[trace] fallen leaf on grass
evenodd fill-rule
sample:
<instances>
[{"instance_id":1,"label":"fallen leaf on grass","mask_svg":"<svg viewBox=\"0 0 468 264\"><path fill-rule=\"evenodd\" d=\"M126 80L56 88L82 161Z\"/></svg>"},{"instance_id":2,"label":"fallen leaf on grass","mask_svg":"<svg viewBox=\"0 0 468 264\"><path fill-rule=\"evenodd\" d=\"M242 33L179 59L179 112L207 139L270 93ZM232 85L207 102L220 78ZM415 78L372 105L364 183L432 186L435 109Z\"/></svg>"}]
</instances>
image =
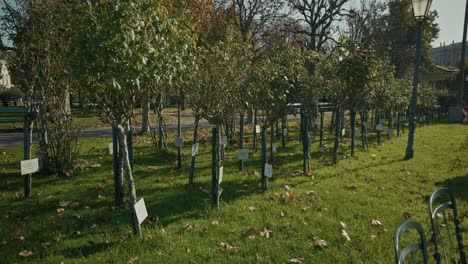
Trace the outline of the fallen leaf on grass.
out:
<instances>
[{"instance_id":1,"label":"fallen leaf on grass","mask_svg":"<svg viewBox=\"0 0 468 264\"><path fill-rule=\"evenodd\" d=\"M183 229L187 231L189 231L193 229L194 227L194 225L189 223L185 224L187 225L184 225Z\"/></svg>"},{"instance_id":2,"label":"fallen leaf on grass","mask_svg":"<svg viewBox=\"0 0 468 264\"><path fill-rule=\"evenodd\" d=\"M286 203L292 201L296 198L296 194L295 196L294 192L286 192L283 196L283 201Z\"/></svg>"},{"instance_id":3,"label":"fallen leaf on grass","mask_svg":"<svg viewBox=\"0 0 468 264\"><path fill-rule=\"evenodd\" d=\"M223 250L230 250L234 248L234 247L229 244L228 242L222 241L221 240L220 245Z\"/></svg>"},{"instance_id":4,"label":"fallen leaf on grass","mask_svg":"<svg viewBox=\"0 0 468 264\"><path fill-rule=\"evenodd\" d=\"M62 213L66 210L63 208L58 208L57 211L57 213Z\"/></svg>"},{"instance_id":5,"label":"fallen leaf on grass","mask_svg":"<svg viewBox=\"0 0 468 264\"><path fill-rule=\"evenodd\" d=\"M260 231L260 235L263 237L267 238L271 238L275 235L274 234L272 231L265 228L264 227L263 231Z\"/></svg>"},{"instance_id":6,"label":"fallen leaf on grass","mask_svg":"<svg viewBox=\"0 0 468 264\"><path fill-rule=\"evenodd\" d=\"M147 222L150 224L157 224L155 223L159 222L159 217L157 216L150 216L147 218Z\"/></svg>"},{"instance_id":7,"label":"fallen leaf on grass","mask_svg":"<svg viewBox=\"0 0 468 264\"><path fill-rule=\"evenodd\" d=\"M306 192L307 195L314 194L315 194L315 191L311 190Z\"/></svg>"},{"instance_id":8,"label":"fallen leaf on grass","mask_svg":"<svg viewBox=\"0 0 468 264\"><path fill-rule=\"evenodd\" d=\"M291 260L290 258L290 263L304 263L304 258L292 258Z\"/></svg>"},{"instance_id":9,"label":"fallen leaf on grass","mask_svg":"<svg viewBox=\"0 0 468 264\"><path fill-rule=\"evenodd\" d=\"M327 242L324 240L319 239L315 239L314 244L316 246L322 248L324 248L328 246Z\"/></svg>"},{"instance_id":10,"label":"fallen leaf on grass","mask_svg":"<svg viewBox=\"0 0 468 264\"><path fill-rule=\"evenodd\" d=\"M247 208L249 209L248 210L251 212L255 211L256 209L256 208L251 206Z\"/></svg>"},{"instance_id":11,"label":"fallen leaf on grass","mask_svg":"<svg viewBox=\"0 0 468 264\"><path fill-rule=\"evenodd\" d=\"M127 263L128 264L135 264L138 260L139 258L136 256L132 257L131 257Z\"/></svg>"},{"instance_id":12,"label":"fallen leaf on grass","mask_svg":"<svg viewBox=\"0 0 468 264\"><path fill-rule=\"evenodd\" d=\"M211 225L216 226L220 225L219 224L219 222L215 220L213 221L212 221Z\"/></svg>"},{"instance_id":13,"label":"fallen leaf on grass","mask_svg":"<svg viewBox=\"0 0 468 264\"><path fill-rule=\"evenodd\" d=\"M404 212L403 214L403 218L407 220L408 219L410 219L412 215L408 212Z\"/></svg>"},{"instance_id":14,"label":"fallen leaf on grass","mask_svg":"<svg viewBox=\"0 0 468 264\"><path fill-rule=\"evenodd\" d=\"M346 239L348 241L352 240L351 239L348 234L346 230L343 229L342 232L342 234Z\"/></svg>"},{"instance_id":15,"label":"fallen leaf on grass","mask_svg":"<svg viewBox=\"0 0 468 264\"><path fill-rule=\"evenodd\" d=\"M369 220L369 224L373 226L380 226L383 224L378 220L374 219L370 219L372 220Z\"/></svg>"},{"instance_id":16,"label":"fallen leaf on grass","mask_svg":"<svg viewBox=\"0 0 468 264\"><path fill-rule=\"evenodd\" d=\"M26 250L24 250L20 252L19 255L23 257L28 257L33 255L33 252Z\"/></svg>"},{"instance_id":17,"label":"fallen leaf on grass","mask_svg":"<svg viewBox=\"0 0 468 264\"><path fill-rule=\"evenodd\" d=\"M341 221L340 220L340 224L344 230L345 228L346 230L347 226L346 223L345 223Z\"/></svg>"},{"instance_id":18,"label":"fallen leaf on grass","mask_svg":"<svg viewBox=\"0 0 468 264\"><path fill-rule=\"evenodd\" d=\"M52 242L48 241L49 242L41 243L41 247L44 249L46 249L52 246Z\"/></svg>"}]
</instances>

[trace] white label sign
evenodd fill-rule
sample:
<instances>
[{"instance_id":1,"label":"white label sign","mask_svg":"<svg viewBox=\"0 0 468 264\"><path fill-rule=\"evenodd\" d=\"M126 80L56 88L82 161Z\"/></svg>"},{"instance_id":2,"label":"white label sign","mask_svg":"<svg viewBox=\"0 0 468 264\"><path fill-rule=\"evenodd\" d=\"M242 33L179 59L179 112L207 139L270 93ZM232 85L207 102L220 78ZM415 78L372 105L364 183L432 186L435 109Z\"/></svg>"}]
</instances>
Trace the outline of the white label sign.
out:
<instances>
[{"instance_id":1,"label":"white label sign","mask_svg":"<svg viewBox=\"0 0 468 264\"><path fill-rule=\"evenodd\" d=\"M113 155L113 143L109 143L108 146L110 156L111 155Z\"/></svg>"},{"instance_id":2,"label":"white label sign","mask_svg":"<svg viewBox=\"0 0 468 264\"><path fill-rule=\"evenodd\" d=\"M272 177L272 172L273 168L271 164L265 163L264 172L264 176L270 178Z\"/></svg>"},{"instance_id":3,"label":"white label sign","mask_svg":"<svg viewBox=\"0 0 468 264\"><path fill-rule=\"evenodd\" d=\"M181 148L182 148L184 144L184 140L182 136L178 137L176 139L176 147Z\"/></svg>"},{"instance_id":4,"label":"white label sign","mask_svg":"<svg viewBox=\"0 0 468 264\"><path fill-rule=\"evenodd\" d=\"M284 136L288 136L288 129L283 129L283 134Z\"/></svg>"},{"instance_id":5,"label":"white label sign","mask_svg":"<svg viewBox=\"0 0 468 264\"><path fill-rule=\"evenodd\" d=\"M223 180L223 172L224 168L222 165L219 169L218 184L221 184Z\"/></svg>"},{"instance_id":6,"label":"white label sign","mask_svg":"<svg viewBox=\"0 0 468 264\"><path fill-rule=\"evenodd\" d=\"M226 146L228 142L227 136L221 136L220 139L220 145Z\"/></svg>"},{"instance_id":7,"label":"white label sign","mask_svg":"<svg viewBox=\"0 0 468 264\"><path fill-rule=\"evenodd\" d=\"M378 124L376 127L377 132L378 131L382 131L383 129L383 125L382 124Z\"/></svg>"},{"instance_id":8,"label":"white label sign","mask_svg":"<svg viewBox=\"0 0 468 264\"><path fill-rule=\"evenodd\" d=\"M342 136L345 136L346 134L346 130L344 127L342 130Z\"/></svg>"},{"instance_id":9,"label":"white label sign","mask_svg":"<svg viewBox=\"0 0 468 264\"><path fill-rule=\"evenodd\" d=\"M196 143L192 145L192 157L196 156L197 154L198 156L199 150L199 143Z\"/></svg>"},{"instance_id":10,"label":"white label sign","mask_svg":"<svg viewBox=\"0 0 468 264\"><path fill-rule=\"evenodd\" d=\"M248 149L242 149L238 150L238 160L248 160L249 153Z\"/></svg>"},{"instance_id":11,"label":"white label sign","mask_svg":"<svg viewBox=\"0 0 468 264\"><path fill-rule=\"evenodd\" d=\"M37 157L36 159L26 160L21 161L21 175L31 174L39 171L39 160Z\"/></svg>"},{"instance_id":12,"label":"white label sign","mask_svg":"<svg viewBox=\"0 0 468 264\"><path fill-rule=\"evenodd\" d=\"M389 128L388 130L387 128L387 134L390 136L394 135L393 134L393 129Z\"/></svg>"},{"instance_id":13,"label":"white label sign","mask_svg":"<svg viewBox=\"0 0 468 264\"><path fill-rule=\"evenodd\" d=\"M134 206L134 208L136 215L137 219L140 225L148 216L148 215L145 203L143 197L141 200L137 202Z\"/></svg>"},{"instance_id":14,"label":"white label sign","mask_svg":"<svg viewBox=\"0 0 468 264\"><path fill-rule=\"evenodd\" d=\"M256 134L260 134L261 133L261 129L260 125L256 125L255 128L255 132Z\"/></svg>"},{"instance_id":15,"label":"white label sign","mask_svg":"<svg viewBox=\"0 0 468 264\"><path fill-rule=\"evenodd\" d=\"M356 128L355 129L355 137L360 137L361 135L361 133L360 129ZM351 135L350 136L351 138Z\"/></svg>"},{"instance_id":16,"label":"white label sign","mask_svg":"<svg viewBox=\"0 0 468 264\"><path fill-rule=\"evenodd\" d=\"M273 144L272 149L272 153L276 153L277 151L276 146L277 145Z\"/></svg>"}]
</instances>

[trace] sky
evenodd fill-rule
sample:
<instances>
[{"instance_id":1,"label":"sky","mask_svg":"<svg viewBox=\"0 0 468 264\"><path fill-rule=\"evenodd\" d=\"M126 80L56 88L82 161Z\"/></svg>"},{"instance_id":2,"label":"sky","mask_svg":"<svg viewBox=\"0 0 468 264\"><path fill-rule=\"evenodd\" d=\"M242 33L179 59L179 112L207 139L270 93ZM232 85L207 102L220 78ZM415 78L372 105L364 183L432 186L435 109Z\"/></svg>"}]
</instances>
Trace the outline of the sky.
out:
<instances>
[{"instance_id":1,"label":"sky","mask_svg":"<svg viewBox=\"0 0 468 264\"><path fill-rule=\"evenodd\" d=\"M462 41L463 28L466 0L433 0L431 10L437 10L439 16L437 20L440 29L439 36L432 44L433 47L439 47L441 43L445 42L447 45L452 43L453 40L456 43Z\"/></svg>"}]
</instances>

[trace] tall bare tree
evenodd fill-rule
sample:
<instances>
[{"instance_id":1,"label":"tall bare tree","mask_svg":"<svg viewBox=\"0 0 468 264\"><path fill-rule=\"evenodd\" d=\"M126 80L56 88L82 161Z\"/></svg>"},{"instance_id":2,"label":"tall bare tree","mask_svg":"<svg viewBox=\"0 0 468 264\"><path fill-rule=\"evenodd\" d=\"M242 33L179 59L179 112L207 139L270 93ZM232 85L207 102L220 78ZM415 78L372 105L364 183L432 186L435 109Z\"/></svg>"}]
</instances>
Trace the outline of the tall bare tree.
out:
<instances>
[{"instance_id":1,"label":"tall bare tree","mask_svg":"<svg viewBox=\"0 0 468 264\"><path fill-rule=\"evenodd\" d=\"M289 4L293 11L297 13L298 17L297 21L306 25L304 30L299 31L300 34L304 34L308 38L308 42L306 44L306 48L309 50L319 51L320 52L324 50L325 44L329 41L336 41L333 37L335 22L339 22L347 12L344 5L352 0L289 0Z\"/></svg>"},{"instance_id":2,"label":"tall bare tree","mask_svg":"<svg viewBox=\"0 0 468 264\"><path fill-rule=\"evenodd\" d=\"M236 24L240 31L244 42L252 41L251 42L256 40L255 38L260 34L268 23L281 15L281 11L285 6L285 0L230 0L234 6L236 10Z\"/></svg>"},{"instance_id":3,"label":"tall bare tree","mask_svg":"<svg viewBox=\"0 0 468 264\"><path fill-rule=\"evenodd\" d=\"M350 9L349 13L346 17L346 26L345 31L341 34L354 41L357 46L363 48L367 48L372 45L384 44L375 40L383 38L383 29L386 27L383 19L384 13L387 7L385 3L379 0L359 0L359 3L354 7ZM378 50L383 50L385 47L379 47Z\"/></svg>"}]
</instances>

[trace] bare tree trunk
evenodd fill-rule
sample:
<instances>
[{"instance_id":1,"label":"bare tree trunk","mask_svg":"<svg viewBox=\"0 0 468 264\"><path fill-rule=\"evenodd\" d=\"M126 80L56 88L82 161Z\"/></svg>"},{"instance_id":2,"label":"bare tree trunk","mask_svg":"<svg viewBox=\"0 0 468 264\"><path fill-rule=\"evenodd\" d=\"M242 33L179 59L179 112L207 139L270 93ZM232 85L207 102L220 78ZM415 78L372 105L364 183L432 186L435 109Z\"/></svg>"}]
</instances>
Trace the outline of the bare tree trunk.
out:
<instances>
[{"instance_id":1,"label":"bare tree trunk","mask_svg":"<svg viewBox=\"0 0 468 264\"><path fill-rule=\"evenodd\" d=\"M117 125L120 133L119 140L120 149L120 153L122 157L123 164L123 168L128 178L127 182L128 182L129 193L130 197L130 204L132 213L133 227L134 234L137 234L141 236L141 229L140 225L136 216L136 212L134 206L137 201L136 195L136 191L134 179L129 157L127 141L127 132L129 128L128 123L125 128L121 125Z\"/></svg>"},{"instance_id":2,"label":"bare tree trunk","mask_svg":"<svg viewBox=\"0 0 468 264\"><path fill-rule=\"evenodd\" d=\"M141 134L146 134L150 132L150 104L149 95L147 94L148 95L144 97L142 103L142 117Z\"/></svg>"}]
</instances>

